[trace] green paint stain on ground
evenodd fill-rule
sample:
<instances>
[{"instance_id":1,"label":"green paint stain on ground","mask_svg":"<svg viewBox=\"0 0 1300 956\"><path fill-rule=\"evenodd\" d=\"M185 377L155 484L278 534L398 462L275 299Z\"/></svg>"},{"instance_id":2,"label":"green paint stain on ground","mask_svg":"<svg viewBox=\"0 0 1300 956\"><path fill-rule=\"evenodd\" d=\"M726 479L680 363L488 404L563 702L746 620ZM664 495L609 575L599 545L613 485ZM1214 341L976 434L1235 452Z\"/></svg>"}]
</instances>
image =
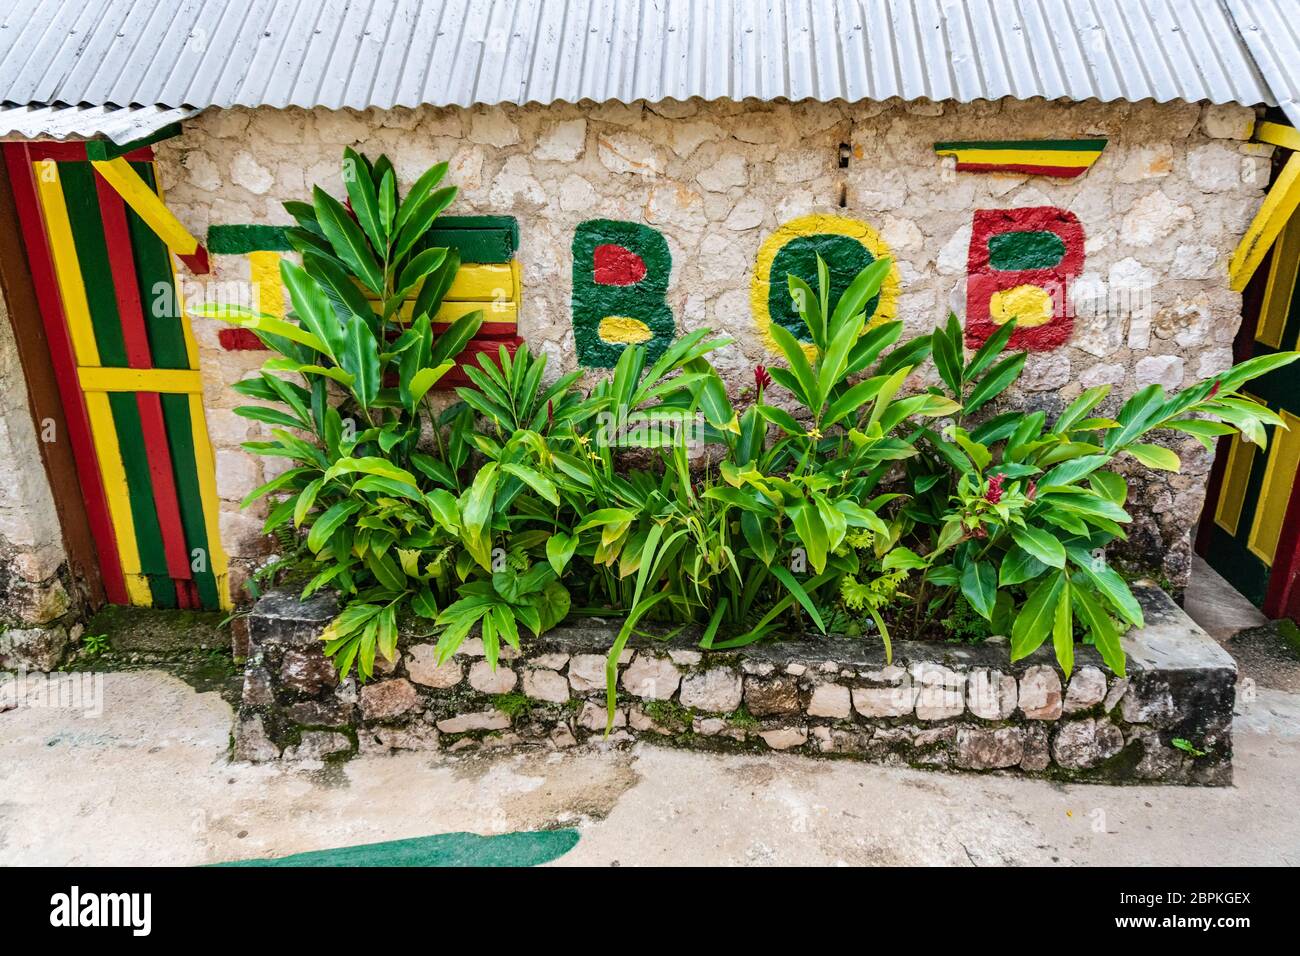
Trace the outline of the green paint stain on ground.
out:
<instances>
[{"instance_id":1,"label":"green paint stain on ground","mask_svg":"<svg viewBox=\"0 0 1300 956\"><path fill-rule=\"evenodd\" d=\"M460 832L302 853L279 858L230 862L217 865L228 867L508 867L536 866L557 859L573 848L579 840L578 831L571 829L543 831L523 831L491 836Z\"/></svg>"},{"instance_id":2,"label":"green paint stain on ground","mask_svg":"<svg viewBox=\"0 0 1300 956\"><path fill-rule=\"evenodd\" d=\"M859 272L874 261L874 256L856 239L836 234L818 234L796 238L785 244L777 253L771 266L768 306L771 319L784 327L800 341L809 342L812 338L802 315L795 311L788 285L787 275L793 274L807 282L814 292L818 292L818 272L816 259L819 253L827 265L831 290L829 300L833 307ZM880 298L876 296L866 304L865 311L868 320L873 315Z\"/></svg>"}]
</instances>

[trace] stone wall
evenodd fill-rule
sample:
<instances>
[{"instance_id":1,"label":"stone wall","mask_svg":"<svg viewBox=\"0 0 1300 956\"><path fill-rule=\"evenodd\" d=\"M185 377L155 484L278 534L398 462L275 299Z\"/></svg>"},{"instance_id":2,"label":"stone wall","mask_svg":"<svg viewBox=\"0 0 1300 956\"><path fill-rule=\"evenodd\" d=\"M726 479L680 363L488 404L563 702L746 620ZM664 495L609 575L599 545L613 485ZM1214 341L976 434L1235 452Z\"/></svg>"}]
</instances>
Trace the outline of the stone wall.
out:
<instances>
[{"instance_id":1,"label":"stone wall","mask_svg":"<svg viewBox=\"0 0 1300 956\"><path fill-rule=\"evenodd\" d=\"M663 232L673 261L667 299L681 331L708 326L737 340L716 356L734 392L743 392L755 364L771 361L751 308L751 282L762 243L786 221L813 214L852 218L869 225L899 264L896 314L913 334L931 329L951 308L964 315L967 261L974 210L1053 206L1077 216L1087 241L1082 274L1073 281L1074 334L1063 347L1032 355L1012 402L1056 410L1086 387L1109 382L1120 396L1156 380L1173 389L1226 368L1240 317L1240 297L1227 286L1226 261L1260 203L1268 178L1271 147L1248 143L1254 113L1242 107L1172 103L1004 101L974 103L783 103L685 102L376 111L211 110L157 150L169 204L197 235L213 224L290 222L279 200L305 198L315 183L341 196L340 159L343 146L390 154L405 185L435 161L447 160L459 194L453 213L511 215L519 219L524 286L519 330L533 348L547 352L557 373L577 360L570 304L573 236L579 223L592 218L631 220ZM259 352L222 352L213 323L197 325L221 498L223 539L235 558L254 559L265 550L255 514L239 514L237 500L264 478L266 465L237 450L254 429L229 411L239 399L227 386L260 364ZM1190 560L1188 533L1200 510L1210 458L1191 438L1173 442L1185 462L1182 474L1156 475L1129 463L1140 486L1133 548L1177 587L1185 582ZM936 140L1107 137L1110 142L1094 166L1077 179L957 172L932 151ZM211 282L248 282L247 265L226 258Z\"/></svg>"},{"instance_id":2,"label":"stone wall","mask_svg":"<svg viewBox=\"0 0 1300 956\"><path fill-rule=\"evenodd\" d=\"M48 670L58 664L69 641L80 635L68 586L68 571L59 522L38 446L39 438L29 409L28 394L4 298L0 294L0 462L7 463L0 486L0 668L25 668Z\"/></svg>"},{"instance_id":3,"label":"stone wall","mask_svg":"<svg viewBox=\"0 0 1300 956\"><path fill-rule=\"evenodd\" d=\"M473 637L439 667L432 644L403 639L397 662L378 661L374 679L358 688L354 677L339 683L317 637L336 609L328 596L300 604L289 591L263 596L249 618L251 645L234 746L235 760L324 759L397 750L461 751L522 746L561 748L607 739L617 744L639 738L698 748L769 749L935 768L1010 772L1075 780L1229 785L1235 668L1231 658L1155 587L1138 589L1148 627L1127 636L1128 678L1109 673L1091 648L1080 648L1077 668L1067 682L1056 667L1049 647L1012 666L1004 642L972 646L913 643L896 644L892 665L875 639L759 644L737 652L703 652L679 640L674 646L634 637L621 658L613 733L606 739L605 656L616 632L606 625L562 626L535 640L526 638L521 654L507 647L495 670L484 659L481 641ZM1199 755L1172 745L1182 740Z\"/></svg>"}]
</instances>

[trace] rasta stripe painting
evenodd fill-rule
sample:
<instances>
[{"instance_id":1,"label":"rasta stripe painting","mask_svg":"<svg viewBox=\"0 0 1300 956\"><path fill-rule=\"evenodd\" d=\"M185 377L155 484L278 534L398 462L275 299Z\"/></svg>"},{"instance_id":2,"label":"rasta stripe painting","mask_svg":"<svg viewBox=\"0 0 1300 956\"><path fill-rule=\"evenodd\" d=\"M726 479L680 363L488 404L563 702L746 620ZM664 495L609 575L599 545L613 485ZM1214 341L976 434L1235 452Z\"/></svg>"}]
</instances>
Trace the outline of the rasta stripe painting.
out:
<instances>
[{"instance_id":1,"label":"rasta stripe painting","mask_svg":"<svg viewBox=\"0 0 1300 956\"><path fill-rule=\"evenodd\" d=\"M957 171L982 173L1003 172L1070 178L1079 176L1094 164L1107 144L1107 139L984 141L959 141L934 143L934 151L941 156L955 157Z\"/></svg>"},{"instance_id":2,"label":"rasta stripe painting","mask_svg":"<svg viewBox=\"0 0 1300 956\"><path fill-rule=\"evenodd\" d=\"M430 244L457 250L462 263L434 319L434 332L444 331L454 320L477 309L485 313L479 332L457 357L458 364L476 361L483 351L495 356L503 344L512 355L520 342L517 333L518 312L521 299L521 271L516 256L519 240L518 222L510 216L443 216L429 233ZM266 314L280 316L285 314L284 291L279 272L281 254L292 251L283 227L251 224L225 224L209 227L208 248L213 255L246 257L252 295L251 307ZM226 351L265 350L263 343L249 329L230 327L217 330L219 343ZM433 385L436 390L472 385L458 366ZM414 287L398 314L407 322L420 288Z\"/></svg>"}]
</instances>

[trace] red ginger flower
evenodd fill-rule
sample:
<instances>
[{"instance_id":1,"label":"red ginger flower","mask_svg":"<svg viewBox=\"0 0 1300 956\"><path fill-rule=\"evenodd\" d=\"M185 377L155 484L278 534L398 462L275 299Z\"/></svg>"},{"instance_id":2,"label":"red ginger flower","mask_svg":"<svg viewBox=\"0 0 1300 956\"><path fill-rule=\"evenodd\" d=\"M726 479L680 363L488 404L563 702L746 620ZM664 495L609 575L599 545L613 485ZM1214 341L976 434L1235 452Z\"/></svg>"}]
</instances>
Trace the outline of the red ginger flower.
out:
<instances>
[{"instance_id":1,"label":"red ginger flower","mask_svg":"<svg viewBox=\"0 0 1300 956\"><path fill-rule=\"evenodd\" d=\"M763 390L772 384L772 379L764 365L760 364L754 368L754 376L756 387L761 398Z\"/></svg>"},{"instance_id":2,"label":"red ginger flower","mask_svg":"<svg viewBox=\"0 0 1300 956\"><path fill-rule=\"evenodd\" d=\"M1005 476L1000 473L990 477L988 481L988 487L984 497L986 501L992 504L996 504L1001 500L1003 493L1003 484L1005 480Z\"/></svg>"}]
</instances>

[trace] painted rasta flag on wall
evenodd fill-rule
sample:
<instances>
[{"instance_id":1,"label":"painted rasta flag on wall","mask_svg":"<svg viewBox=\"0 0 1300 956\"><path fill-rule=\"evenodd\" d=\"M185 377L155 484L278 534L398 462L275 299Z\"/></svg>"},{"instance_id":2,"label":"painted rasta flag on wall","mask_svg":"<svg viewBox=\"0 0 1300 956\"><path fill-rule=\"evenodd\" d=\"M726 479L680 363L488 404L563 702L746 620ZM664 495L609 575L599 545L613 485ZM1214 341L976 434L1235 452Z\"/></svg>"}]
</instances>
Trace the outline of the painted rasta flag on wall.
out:
<instances>
[{"instance_id":1,"label":"painted rasta flag on wall","mask_svg":"<svg viewBox=\"0 0 1300 956\"><path fill-rule=\"evenodd\" d=\"M1065 210L1047 206L975 211L968 257L966 341L969 348L977 348L1002 324L1014 318L1017 327L1010 341L1010 348L1043 351L1057 348L1069 339L1074 328L1069 299L1069 283L1081 273L1084 260L1084 229L1076 216Z\"/></svg>"},{"instance_id":2,"label":"painted rasta flag on wall","mask_svg":"<svg viewBox=\"0 0 1300 956\"><path fill-rule=\"evenodd\" d=\"M670 344L676 332L675 318L665 299L671 273L671 256L665 239L658 231L635 222L600 219L584 221L577 226L572 243L572 317L578 364L589 367L614 367L625 348L631 344L644 344L649 362L656 360Z\"/></svg>"},{"instance_id":3,"label":"painted rasta flag on wall","mask_svg":"<svg viewBox=\"0 0 1300 956\"><path fill-rule=\"evenodd\" d=\"M860 271L880 257L891 255L889 248L867 223L852 218L810 214L786 222L764 241L759 251L751 287L751 306L757 326L767 348L776 354L780 352L769 330L773 322L780 324L811 350L811 337L801 316L795 309L789 289L787 277L792 274L804 279L812 289L818 290L817 256L821 256L828 268L831 301L837 300ZM866 310L869 327L895 318L899 283L896 265L890 272L878 295L867 303Z\"/></svg>"},{"instance_id":4,"label":"painted rasta flag on wall","mask_svg":"<svg viewBox=\"0 0 1300 956\"><path fill-rule=\"evenodd\" d=\"M478 333L457 358L458 364L474 360L483 351L495 356L503 344L512 355L521 340L517 335L518 310L521 299L521 278L519 264L515 256L519 240L517 220L507 216L440 216L427 241L432 246L456 248L463 262L434 319L434 332L443 331L454 320L472 311L482 310L485 318ZM283 316L285 304L279 269L281 254L293 251L282 227L252 224L227 224L210 227L207 248L212 255L241 255L247 258L253 296L252 308L270 315ZM220 328L217 337L226 350L264 350L264 346L251 331L241 328ZM442 378L433 388L446 389L471 383L458 366ZM400 314L404 321L409 321L412 305L420 290L414 288Z\"/></svg>"},{"instance_id":5,"label":"painted rasta flag on wall","mask_svg":"<svg viewBox=\"0 0 1300 956\"><path fill-rule=\"evenodd\" d=\"M938 155L954 157L958 172L993 173L997 172L1042 175L1063 178L1072 178L1081 174L1097 161L1107 143L1105 138L1093 139L986 141L960 141L935 143L934 150Z\"/></svg>"}]
</instances>

